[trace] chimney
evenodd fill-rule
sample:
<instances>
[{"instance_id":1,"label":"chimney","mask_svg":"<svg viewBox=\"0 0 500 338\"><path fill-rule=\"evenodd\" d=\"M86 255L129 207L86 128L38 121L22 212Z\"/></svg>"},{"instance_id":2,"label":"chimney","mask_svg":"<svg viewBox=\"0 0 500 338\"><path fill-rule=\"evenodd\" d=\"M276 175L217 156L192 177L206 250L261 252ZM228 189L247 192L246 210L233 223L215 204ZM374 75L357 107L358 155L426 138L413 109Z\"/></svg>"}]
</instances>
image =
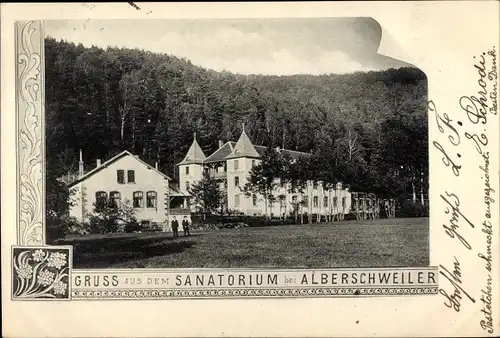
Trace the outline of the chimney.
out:
<instances>
[{"instance_id":1,"label":"chimney","mask_svg":"<svg viewBox=\"0 0 500 338\"><path fill-rule=\"evenodd\" d=\"M155 164L155 168L158 172L158 163L156 160Z\"/></svg>"},{"instance_id":2,"label":"chimney","mask_svg":"<svg viewBox=\"0 0 500 338\"><path fill-rule=\"evenodd\" d=\"M83 153L81 149L80 149L79 153L80 157L79 164L79 173L78 171L79 177L82 177L84 174L84 170Z\"/></svg>"},{"instance_id":3,"label":"chimney","mask_svg":"<svg viewBox=\"0 0 500 338\"><path fill-rule=\"evenodd\" d=\"M221 140L218 141L219 145L219 149L222 148L223 144L223 141Z\"/></svg>"},{"instance_id":4,"label":"chimney","mask_svg":"<svg viewBox=\"0 0 500 338\"><path fill-rule=\"evenodd\" d=\"M97 159L96 162L96 167L100 167L101 165L101 159Z\"/></svg>"}]
</instances>

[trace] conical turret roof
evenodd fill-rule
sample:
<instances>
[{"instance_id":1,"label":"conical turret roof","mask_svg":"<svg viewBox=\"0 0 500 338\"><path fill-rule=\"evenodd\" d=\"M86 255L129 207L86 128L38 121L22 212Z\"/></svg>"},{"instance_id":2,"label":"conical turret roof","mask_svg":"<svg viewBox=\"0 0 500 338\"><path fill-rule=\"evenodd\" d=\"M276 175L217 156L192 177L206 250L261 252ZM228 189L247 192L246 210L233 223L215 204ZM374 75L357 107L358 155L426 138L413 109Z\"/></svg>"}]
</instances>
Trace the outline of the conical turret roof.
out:
<instances>
[{"instance_id":1,"label":"conical turret roof","mask_svg":"<svg viewBox=\"0 0 500 338\"><path fill-rule=\"evenodd\" d=\"M236 144L233 149L233 152L226 157L226 159L236 158L243 157L257 158L261 157L250 140L244 129L244 125L243 124L242 132Z\"/></svg>"},{"instance_id":2,"label":"conical turret roof","mask_svg":"<svg viewBox=\"0 0 500 338\"><path fill-rule=\"evenodd\" d=\"M196 133L195 132L193 142L190 147L185 157L184 158L178 165L196 164L201 164L206 158L206 157L203 151L197 141L196 137Z\"/></svg>"}]
</instances>

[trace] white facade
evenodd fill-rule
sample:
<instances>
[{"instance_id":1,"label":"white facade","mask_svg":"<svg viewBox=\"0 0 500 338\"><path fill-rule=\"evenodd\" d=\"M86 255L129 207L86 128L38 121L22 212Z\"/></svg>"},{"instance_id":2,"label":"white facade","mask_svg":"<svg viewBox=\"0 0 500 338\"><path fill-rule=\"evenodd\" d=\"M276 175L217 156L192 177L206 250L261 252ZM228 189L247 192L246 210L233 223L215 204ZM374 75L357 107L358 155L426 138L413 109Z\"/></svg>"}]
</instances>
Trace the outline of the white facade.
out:
<instances>
[{"instance_id":1,"label":"white facade","mask_svg":"<svg viewBox=\"0 0 500 338\"><path fill-rule=\"evenodd\" d=\"M158 224L164 230L169 230L171 217L170 200L173 196L183 196L170 186L170 179L165 175L130 153L125 151L90 171L71 184L69 188L72 193L70 197L70 216L82 222L87 222L98 198L114 198L121 204L127 203L135 210L135 216L140 222L145 221ZM179 219L184 215L180 214L176 217ZM185 214L189 217L189 213Z\"/></svg>"},{"instance_id":2,"label":"white facade","mask_svg":"<svg viewBox=\"0 0 500 338\"><path fill-rule=\"evenodd\" d=\"M324 188L320 182L315 183L310 182L302 193L289 193L289 187L278 183L278 188L273 193L277 201L271 205L266 205L263 196L246 196L243 190L253 166L260 163L260 152L264 151L265 147L253 145L243 130L238 142L229 142L219 145L219 149L207 158L202 152L195 138L185 160L179 164L179 174L182 191L187 193L186 182L191 185L201 179L203 170L207 170L213 176L219 178L223 181L220 186L224 189L227 195L227 209L249 215L266 215L276 217L289 216L293 214L296 207L299 214L312 214L324 216L335 215L344 215L350 212L351 204L351 193L340 185L330 189ZM196 158L196 163L185 164L187 158L191 159ZM296 155L309 155L307 154L283 150ZM195 155L195 150L199 151L196 157ZM184 169L189 166L189 170Z\"/></svg>"}]
</instances>

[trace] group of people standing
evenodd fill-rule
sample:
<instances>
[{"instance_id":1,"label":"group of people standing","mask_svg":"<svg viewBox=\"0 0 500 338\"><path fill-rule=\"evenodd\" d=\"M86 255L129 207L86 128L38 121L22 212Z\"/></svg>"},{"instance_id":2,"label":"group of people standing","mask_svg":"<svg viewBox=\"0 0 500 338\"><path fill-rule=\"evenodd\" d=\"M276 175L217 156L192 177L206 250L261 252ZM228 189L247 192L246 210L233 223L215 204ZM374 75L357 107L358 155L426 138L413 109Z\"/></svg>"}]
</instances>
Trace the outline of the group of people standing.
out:
<instances>
[{"instance_id":1,"label":"group of people standing","mask_svg":"<svg viewBox=\"0 0 500 338\"><path fill-rule=\"evenodd\" d=\"M173 235L174 238L178 238L179 236L178 230L179 226L179 222L177 220L175 216L174 216L172 221L171 223ZM189 236L190 236L189 221L186 216L185 215L182 221L182 225L184 233L184 237Z\"/></svg>"}]
</instances>

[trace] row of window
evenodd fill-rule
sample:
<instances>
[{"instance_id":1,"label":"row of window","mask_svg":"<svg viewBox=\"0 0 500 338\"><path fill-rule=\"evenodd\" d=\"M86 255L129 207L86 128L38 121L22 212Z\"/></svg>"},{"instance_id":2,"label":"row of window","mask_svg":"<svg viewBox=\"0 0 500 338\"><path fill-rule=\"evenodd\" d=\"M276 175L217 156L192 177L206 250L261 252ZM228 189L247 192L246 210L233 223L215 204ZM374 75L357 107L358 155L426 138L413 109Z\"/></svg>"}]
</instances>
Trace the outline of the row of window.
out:
<instances>
[{"instance_id":1,"label":"row of window","mask_svg":"<svg viewBox=\"0 0 500 338\"><path fill-rule=\"evenodd\" d=\"M144 208L144 192L140 191L133 192L133 208ZM148 191L146 194L146 208L157 208L157 193L154 191ZM117 191L113 191L109 193L109 199L115 206L119 206L121 199L121 193ZM104 204L108 200L108 196L107 192L103 191L97 191L96 194L96 204Z\"/></svg>"},{"instance_id":2,"label":"row of window","mask_svg":"<svg viewBox=\"0 0 500 338\"><path fill-rule=\"evenodd\" d=\"M235 176L234 179L234 186L236 187L240 186L240 178L237 176ZM279 184L281 188L284 188L285 186L285 182L281 180ZM316 182L314 182L313 187L313 189L317 189L318 187L318 183Z\"/></svg>"},{"instance_id":3,"label":"row of window","mask_svg":"<svg viewBox=\"0 0 500 338\"><path fill-rule=\"evenodd\" d=\"M239 160L234 160L233 163L233 169L235 170L239 170ZM185 169L185 174L189 176L190 170L189 166L186 166ZM254 160L251 161L252 166L253 168L256 164L256 161ZM226 166L224 166L224 171L226 171ZM205 168L205 171L208 171L208 168Z\"/></svg>"},{"instance_id":4,"label":"row of window","mask_svg":"<svg viewBox=\"0 0 500 338\"><path fill-rule=\"evenodd\" d=\"M117 183L121 184L130 183L135 183L135 171L133 170L127 170L127 181L125 181L125 170L117 170Z\"/></svg>"},{"instance_id":5,"label":"row of window","mask_svg":"<svg viewBox=\"0 0 500 338\"><path fill-rule=\"evenodd\" d=\"M307 207L309 206L309 201L308 196L303 196L302 199L303 204ZM313 198L313 207L318 207L319 205L319 199L316 195ZM329 198L325 196L323 199L323 206L328 208L329 204ZM240 204L240 195L235 195L235 206L239 206ZM337 207L338 205L338 198L334 196L332 201L333 207ZM257 197L254 193L254 195L252 195L252 200L253 206L257 206ZM285 205L285 198L284 196L280 196L279 201L280 199L280 205L283 206ZM342 197L342 207L346 207L346 197ZM297 203L297 196L293 196L292 199L292 203Z\"/></svg>"}]
</instances>

